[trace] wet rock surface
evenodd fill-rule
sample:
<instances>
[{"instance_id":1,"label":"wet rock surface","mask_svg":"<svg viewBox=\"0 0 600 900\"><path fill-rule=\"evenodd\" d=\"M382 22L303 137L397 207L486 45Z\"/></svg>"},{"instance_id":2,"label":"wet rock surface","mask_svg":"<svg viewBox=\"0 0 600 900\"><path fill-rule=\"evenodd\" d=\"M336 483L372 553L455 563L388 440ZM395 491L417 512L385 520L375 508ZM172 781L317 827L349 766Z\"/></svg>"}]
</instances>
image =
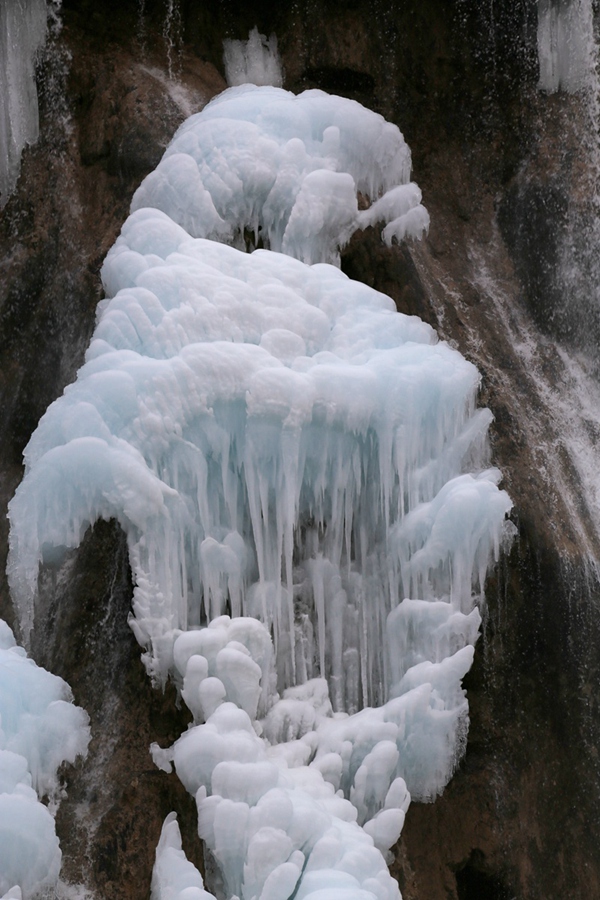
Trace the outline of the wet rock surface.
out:
<instances>
[{"instance_id":1,"label":"wet rock surface","mask_svg":"<svg viewBox=\"0 0 600 900\"><path fill-rule=\"evenodd\" d=\"M429 236L422 243L384 249L372 229L354 238L342 257L345 272L394 297L399 309L429 321L482 371L482 400L495 412L491 449L515 504L517 538L488 585L484 632L467 683L472 722L467 753L447 791L435 804L411 806L394 866L405 900L533 900L600 896L599 746L600 599L594 561L600 558L597 511L571 442L573 422L589 430L589 448L597 446L598 422L581 398L581 384L555 338L585 343L589 352L577 362L592 375L597 364L582 336L594 335L594 309L572 312L557 275L569 222L586 222L585 174L577 155L577 123L586 120L581 97L546 97L536 91L535 3L503 0L490 6L471 0L410 2L282 3L181 3L63 0L62 31L54 36L40 69L41 140L25 152L19 187L0 215L0 498L4 509L20 477L22 450L45 408L72 379L82 361L101 294L99 267L127 214L132 192L157 161L179 122L223 88L221 42L224 37L244 38L253 26L278 35L288 88L319 87L353 97L397 121L413 151L414 172L433 220ZM154 769L147 750L151 740L166 746L187 726L172 687L163 695L149 687L127 619L131 590L123 538L115 525L100 523L61 568L42 572L33 650L37 661L66 678L92 719L93 741L88 762L66 773L69 793L57 816L66 880L85 883L100 898L147 898L153 855L164 815L178 809L187 853L199 864L193 805L175 778ZM4 580L0 581L0 616L15 621ZM0 518L0 566L4 572L8 527Z\"/></svg>"}]
</instances>

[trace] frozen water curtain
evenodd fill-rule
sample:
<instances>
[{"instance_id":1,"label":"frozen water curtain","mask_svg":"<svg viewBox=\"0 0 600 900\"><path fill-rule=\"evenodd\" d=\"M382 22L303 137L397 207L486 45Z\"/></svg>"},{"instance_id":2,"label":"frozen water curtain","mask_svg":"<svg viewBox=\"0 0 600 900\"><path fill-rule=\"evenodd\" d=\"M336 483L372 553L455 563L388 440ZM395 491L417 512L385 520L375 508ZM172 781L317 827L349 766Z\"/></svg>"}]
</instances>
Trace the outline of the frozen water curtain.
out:
<instances>
[{"instance_id":1,"label":"frozen water curtain","mask_svg":"<svg viewBox=\"0 0 600 900\"><path fill-rule=\"evenodd\" d=\"M172 748L151 748L157 766L175 770L198 804L199 833L218 873L211 888L219 897L270 900L316 898L366 900L400 897L385 861L401 830L411 797L431 800L445 787L465 746L469 708L460 682L471 665L480 623L478 607L488 567L498 555L511 503L486 459L490 412L476 407L478 371L417 318L399 314L389 298L345 276L339 269L340 249L357 229L378 225L386 242L421 237L429 222L417 185L410 183L410 153L397 127L352 101L312 90L296 96L278 88L243 85L226 91L181 126L158 167L137 189L128 221L102 267L106 298L99 306L96 329L78 378L46 412L26 449L26 475L11 504L10 582L25 633L32 627L38 568L46 548L76 547L94 520L116 518L126 533L135 586L131 623L155 683L174 678L195 721ZM198 872L184 857L175 816L168 816L157 852L152 888L154 899L209 897ZM357 194L369 201L359 212Z\"/></svg>"}]
</instances>

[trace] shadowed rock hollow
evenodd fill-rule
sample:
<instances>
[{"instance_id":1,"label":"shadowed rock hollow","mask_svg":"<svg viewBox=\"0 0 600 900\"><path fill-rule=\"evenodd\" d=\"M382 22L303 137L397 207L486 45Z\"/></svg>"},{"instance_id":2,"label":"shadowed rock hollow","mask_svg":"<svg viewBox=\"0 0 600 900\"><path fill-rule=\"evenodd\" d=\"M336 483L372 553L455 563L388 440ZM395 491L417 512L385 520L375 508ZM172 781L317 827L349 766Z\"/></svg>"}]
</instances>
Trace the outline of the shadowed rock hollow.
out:
<instances>
[{"instance_id":1,"label":"shadowed rock hollow","mask_svg":"<svg viewBox=\"0 0 600 900\"><path fill-rule=\"evenodd\" d=\"M21 451L47 406L72 379L83 358L101 291L98 268L126 216L133 190L156 164L178 124L225 86L221 58L223 37L244 38L252 27L277 34L288 89L316 87L355 98L399 124L413 152L414 174L431 215L431 233L420 243L384 248L373 230L355 236L343 255L343 271L392 296L401 311L419 314L480 368L483 401L494 412L493 455L514 501L518 537L488 585L485 627L467 683L472 722L466 757L444 794L434 805L412 804L393 867L406 900L528 900L600 896L599 654L598 511L591 482L600 426L595 352L599 315L581 287L565 293L561 270L574 222L583 242L591 233L589 115L585 97L537 91L536 4L520 0L482 4L475 0L408 2L290 3L121 3L63 0L62 30L53 36L39 70L41 139L25 152L20 182L0 217L0 379L2 504L6 504L19 480ZM168 744L188 723L170 688L163 696L149 688L127 620L131 589L122 538L115 526L101 523L60 570L42 572L34 651L37 661L69 680L77 702L90 712L94 739L87 764L65 774L70 788L57 820L68 880L85 883L105 900L148 897L153 856L163 817L175 807L181 816L187 853L198 862L193 807L176 779L154 769L147 750L151 739ZM1 581L0 614L14 621L5 581ZM2 524L0 558L5 559L7 531Z\"/></svg>"}]
</instances>

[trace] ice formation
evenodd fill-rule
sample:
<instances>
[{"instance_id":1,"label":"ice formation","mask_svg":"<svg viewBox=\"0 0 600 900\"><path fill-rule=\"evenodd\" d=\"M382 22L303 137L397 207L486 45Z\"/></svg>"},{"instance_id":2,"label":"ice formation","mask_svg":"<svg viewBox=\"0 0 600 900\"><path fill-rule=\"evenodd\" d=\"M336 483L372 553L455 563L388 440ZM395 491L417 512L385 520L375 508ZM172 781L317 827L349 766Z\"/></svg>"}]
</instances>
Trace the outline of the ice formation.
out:
<instances>
[{"instance_id":1,"label":"ice formation","mask_svg":"<svg viewBox=\"0 0 600 900\"><path fill-rule=\"evenodd\" d=\"M295 97L284 90L246 86L229 90L181 127L156 171L145 180L134 197L131 214L102 268L105 291L92 341L76 381L45 413L25 452L26 474L11 504L10 582L26 633L32 625L38 566L47 551L78 546L87 527L99 518L117 518L127 535L135 584L132 623L151 676L158 682L174 676L195 723L171 748L151 748L156 765L168 770L173 765L198 804L200 834L220 873L223 895L248 900L322 899L391 900L400 895L384 861L401 830L410 795L431 800L444 788L464 747L469 712L461 681L471 664L480 621L477 605L490 562L497 557L510 501L487 462L488 411L475 409L479 373L419 319L398 314L390 298L349 279L331 264L353 229L381 222L387 242L421 234L428 221L417 186L409 183L411 157L398 129L353 102L314 91ZM176 822L168 818L157 852L153 898L204 897L201 879L181 851ZM240 252L249 232L270 249Z\"/></svg>"},{"instance_id":2,"label":"ice formation","mask_svg":"<svg viewBox=\"0 0 600 900\"><path fill-rule=\"evenodd\" d=\"M277 49L277 40L274 34L268 39L255 28L250 33L247 41L229 40L224 41L224 60L226 79L229 86L236 86L248 83L259 86L271 85L277 87L281 87L283 82L281 64Z\"/></svg>"},{"instance_id":3,"label":"ice formation","mask_svg":"<svg viewBox=\"0 0 600 900\"><path fill-rule=\"evenodd\" d=\"M539 69L539 87L546 92L553 93L560 89L572 93L590 86L593 72L595 51L594 44L593 10L591 0L538 0L538 29L537 34Z\"/></svg>"},{"instance_id":4,"label":"ice formation","mask_svg":"<svg viewBox=\"0 0 600 900\"><path fill-rule=\"evenodd\" d=\"M201 874L193 864L188 861L182 848L181 836L175 813L171 813L165 820L156 852L156 859L152 877L151 892L150 900L215 900L213 895L204 890L204 884Z\"/></svg>"},{"instance_id":5,"label":"ice formation","mask_svg":"<svg viewBox=\"0 0 600 900\"><path fill-rule=\"evenodd\" d=\"M4 621L0 620L0 896L27 899L42 889L52 887L58 879L61 856L54 820L47 806L39 801L38 797L48 796L55 804L61 794L57 771L62 762L75 762L77 756L85 756L90 735L86 713L72 704L70 690L64 681L36 665L16 643L13 634Z\"/></svg>"},{"instance_id":6,"label":"ice formation","mask_svg":"<svg viewBox=\"0 0 600 900\"><path fill-rule=\"evenodd\" d=\"M247 240L311 263L339 261L339 251L356 229L379 223L385 224L384 240L420 237L430 222L418 186L410 183L410 152L398 128L354 101L311 90L297 96L272 86L259 90L249 85L227 90L181 126L156 170L145 179L133 198L132 211L148 207L159 208L194 237L226 240L243 249ZM378 201L359 213L357 192Z\"/></svg>"},{"instance_id":7,"label":"ice formation","mask_svg":"<svg viewBox=\"0 0 600 900\"><path fill-rule=\"evenodd\" d=\"M0 209L4 204L17 183L22 151L27 144L35 143L38 136L38 101L35 80L35 65L36 55L45 41L47 28L47 9L46 0L3 0L0 4Z\"/></svg>"}]
</instances>

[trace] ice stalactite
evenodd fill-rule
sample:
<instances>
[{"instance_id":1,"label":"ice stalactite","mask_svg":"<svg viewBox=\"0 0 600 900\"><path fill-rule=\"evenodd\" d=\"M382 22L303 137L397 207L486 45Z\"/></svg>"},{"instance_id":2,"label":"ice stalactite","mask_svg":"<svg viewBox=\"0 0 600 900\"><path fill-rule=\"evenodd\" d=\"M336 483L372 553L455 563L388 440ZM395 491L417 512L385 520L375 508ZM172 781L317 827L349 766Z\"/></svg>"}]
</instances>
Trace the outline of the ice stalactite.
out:
<instances>
[{"instance_id":1,"label":"ice stalactite","mask_svg":"<svg viewBox=\"0 0 600 900\"><path fill-rule=\"evenodd\" d=\"M38 100L35 79L35 69L36 57L46 38L48 10L46 0L4 0L0 5L0 207L5 204L18 179L22 151L26 145L35 143L38 137Z\"/></svg>"},{"instance_id":2,"label":"ice stalactite","mask_svg":"<svg viewBox=\"0 0 600 900\"><path fill-rule=\"evenodd\" d=\"M159 166L136 191L131 214L102 269L106 293L86 360L75 381L44 415L25 452L26 475L11 504L10 580L25 634L32 625L38 565L48 549L78 546L87 527L99 518L117 518L126 532L135 583L132 624L153 679L174 678L196 722L170 749L152 748L157 765L175 769L198 803L199 831L220 874L222 896L253 900L342 896L347 900L392 900L400 895L384 861L401 830L410 795L432 800L446 784L465 746L469 712L461 681L471 664L481 616L477 609L489 565L498 555L511 500L498 488L499 472L488 468L487 431L492 415L476 408L478 371L419 319L398 314L391 299L340 273L339 249L355 229L378 224L387 242L421 235L429 220L418 187L410 182L410 153L398 129L356 103L312 90L300 95L248 85L228 90L180 128ZM182 854L173 820L167 821L157 856L153 897L202 896L204 889ZM241 252L246 243L270 248ZM368 201L359 213L357 193Z\"/></svg>"}]
</instances>

